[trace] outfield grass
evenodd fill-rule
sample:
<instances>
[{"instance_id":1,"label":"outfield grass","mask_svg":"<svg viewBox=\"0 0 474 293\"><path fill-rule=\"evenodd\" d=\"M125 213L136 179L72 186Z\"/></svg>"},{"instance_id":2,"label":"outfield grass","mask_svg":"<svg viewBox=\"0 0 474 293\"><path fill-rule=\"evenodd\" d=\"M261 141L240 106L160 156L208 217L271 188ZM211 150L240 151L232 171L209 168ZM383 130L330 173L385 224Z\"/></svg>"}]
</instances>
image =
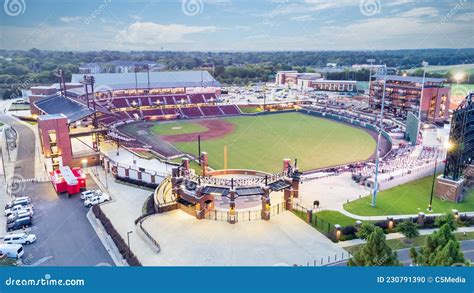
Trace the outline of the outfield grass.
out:
<instances>
[{"instance_id":1,"label":"outfield grass","mask_svg":"<svg viewBox=\"0 0 474 293\"><path fill-rule=\"evenodd\" d=\"M258 106L250 106L247 105L243 106L239 106L240 109L242 113L251 114L255 113L262 112L262 109Z\"/></svg>"},{"instance_id":2,"label":"outfield grass","mask_svg":"<svg viewBox=\"0 0 474 293\"><path fill-rule=\"evenodd\" d=\"M344 204L344 209L356 215L368 216L389 215L416 214L419 212L426 212L429 202L432 183L432 177L430 176L414 181L383 191L379 192L377 196L376 207L370 206L371 200L371 196L369 196ZM474 191L472 191L466 195L462 203L455 203L441 200L435 196L433 198L433 213L444 213L451 212L452 208L463 212L468 211L474 211Z\"/></svg>"},{"instance_id":3,"label":"outfield grass","mask_svg":"<svg viewBox=\"0 0 474 293\"><path fill-rule=\"evenodd\" d=\"M348 163L367 159L372 155L375 149L375 140L366 131L329 120L297 113L287 113L283 114L265 115L247 117L238 117L224 118L234 125L236 130L222 138L201 141L202 150L208 152L210 166L216 169L222 169L224 165L224 146L227 146L228 154L228 168L237 168L254 169L271 172L281 171L283 158L298 158L298 164L301 170L306 170ZM184 152L196 155L196 142L175 143L175 146Z\"/></svg>"},{"instance_id":4,"label":"outfield grass","mask_svg":"<svg viewBox=\"0 0 474 293\"><path fill-rule=\"evenodd\" d=\"M455 65L449 65L441 66L431 65L426 68L427 72L432 73L447 74L445 73L452 72L463 72L466 74L470 73L471 75L474 74L474 64L459 64ZM421 67L419 68L407 70L409 72L413 72L418 69L424 69Z\"/></svg>"},{"instance_id":5,"label":"outfield grass","mask_svg":"<svg viewBox=\"0 0 474 293\"><path fill-rule=\"evenodd\" d=\"M199 124L188 121L177 121L173 122L161 123L154 125L151 129L151 133L158 135L163 135L184 134L204 132L208 130L207 128Z\"/></svg>"}]
</instances>

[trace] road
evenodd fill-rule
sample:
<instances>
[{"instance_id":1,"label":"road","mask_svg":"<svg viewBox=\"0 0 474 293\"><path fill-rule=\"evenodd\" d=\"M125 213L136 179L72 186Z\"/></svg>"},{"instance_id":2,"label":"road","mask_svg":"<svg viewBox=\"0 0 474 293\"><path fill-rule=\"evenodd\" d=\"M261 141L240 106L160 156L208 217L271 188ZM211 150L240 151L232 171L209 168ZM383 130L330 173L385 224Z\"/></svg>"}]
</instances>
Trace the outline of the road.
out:
<instances>
[{"instance_id":1,"label":"road","mask_svg":"<svg viewBox=\"0 0 474 293\"><path fill-rule=\"evenodd\" d=\"M50 182L27 182L36 177L34 165L35 159L35 136L31 129L12 118L5 115L0 115L0 121L9 124L15 128L19 135L18 154L14 172L17 178L25 178L25 182L16 187L17 195L29 195L32 199L35 213L31 230L38 238L37 242L25 247L25 253L23 260L26 265L65 266L79 266L114 265L113 261L90 224L86 216L87 210L78 196L69 198L65 195L58 195ZM89 178L86 183L91 186L96 185Z\"/></svg>"}]
</instances>

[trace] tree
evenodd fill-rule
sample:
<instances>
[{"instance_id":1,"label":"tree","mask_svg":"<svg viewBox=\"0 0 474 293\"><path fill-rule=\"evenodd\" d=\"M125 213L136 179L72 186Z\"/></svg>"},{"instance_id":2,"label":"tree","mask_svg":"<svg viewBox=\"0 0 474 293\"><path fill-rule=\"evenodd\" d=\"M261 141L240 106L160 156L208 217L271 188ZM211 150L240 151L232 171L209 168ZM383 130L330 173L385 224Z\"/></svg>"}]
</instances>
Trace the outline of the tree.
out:
<instances>
[{"instance_id":1,"label":"tree","mask_svg":"<svg viewBox=\"0 0 474 293\"><path fill-rule=\"evenodd\" d=\"M373 233L377 227L373 224L369 222L364 222L361 226L359 230L356 234L357 237L363 240L365 240L367 239L369 235Z\"/></svg>"},{"instance_id":2,"label":"tree","mask_svg":"<svg viewBox=\"0 0 474 293\"><path fill-rule=\"evenodd\" d=\"M410 251L410 256L414 264L425 266L449 266L458 263L466 263L463 253L461 251L459 242L452 233L452 229L448 222L437 231L427 237L424 246L422 246L418 252L414 247Z\"/></svg>"},{"instance_id":3,"label":"tree","mask_svg":"<svg viewBox=\"0 0 474 293\"><path fill-rule=\"evenodd\" d=\"M451 231L455 231L457 229L456 220L453 214L447 214L442 216L441 216L436 219L435 224L439 227L441 227L446 224L449 226Z\"/></svg>"},{"instance_id":4,"label":"tree","mask_svg":"<svg viewBox=\"0 0 474 293\"><path fill-rule=\"evenodd\" d=\"M420 235L419 234L418 228L419 228L418 224L417 224L410 220L406 220L398 224L397 228L396 230L410 240Z\"/></svg>"},{"instance_id":5,"label":"tree","mask_svg":"<svg viewBox=\"0 0 474 293\"><path fill-rule=\"evenodd\" d=\"M398 259L397 254L390 248L386 242L386 237L381 228L375 226L375 230L368 236L367 241L360 250L355 253L354 257L349 260L348 266L400 266L401 264Z\"/></svg>"}]
</instances>

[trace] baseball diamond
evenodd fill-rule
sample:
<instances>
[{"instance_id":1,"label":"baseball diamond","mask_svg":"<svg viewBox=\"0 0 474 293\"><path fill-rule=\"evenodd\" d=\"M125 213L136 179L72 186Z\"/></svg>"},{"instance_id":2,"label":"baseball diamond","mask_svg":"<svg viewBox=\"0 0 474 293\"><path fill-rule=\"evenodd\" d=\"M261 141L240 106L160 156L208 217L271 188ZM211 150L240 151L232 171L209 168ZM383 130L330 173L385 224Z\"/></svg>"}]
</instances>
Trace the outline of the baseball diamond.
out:
<instances>
[{"instance_id":1,"label":"baseball diamond","mask_svg":"<svg viewBox=\"0 0 474 293\"><path fill-rule=\"evenodd\" d=\"M243 116L222 118L171 121L167 122L138 122L120 126L119 130L151 146L156 151L165 156L174 156L186 153L196 157L198 152L197 139L201 136L201 148L209 154L209 165L215 169L222 169L224 165L224 145L228 150L228 168L239 168L260 170L270 172L275 172L281 169L280 159L284 157L298 158L300 168L305 171L367 160L373 156L375 151L375 133L370 131L347 124L294 112L269 115Z\"/></svg>"}]
</instances>

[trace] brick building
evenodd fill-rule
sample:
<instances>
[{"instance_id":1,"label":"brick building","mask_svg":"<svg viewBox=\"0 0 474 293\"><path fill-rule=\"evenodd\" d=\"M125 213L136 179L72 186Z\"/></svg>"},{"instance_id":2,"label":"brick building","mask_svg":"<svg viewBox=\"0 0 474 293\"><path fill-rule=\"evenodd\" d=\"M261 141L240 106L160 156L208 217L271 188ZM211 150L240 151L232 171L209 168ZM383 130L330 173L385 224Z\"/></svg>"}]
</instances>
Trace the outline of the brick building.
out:
<instances>
[{"instance_id":1,"label":"brick building","mask_svg":"<svg viewBox=\"0 0 474 293\"><path fill-rule=\"evenodd\" d=\"M387 75L386 80L385 111L401 118L406 118L409 111L414 113L412 114L418 115L418 111L421 103L421 121L442 122L449 120L450 90L449 85L444 84L445 79L439 78L425 78L423 96L421 98L422 87L423 81L422 77ZM372 109L380 109L383 90L383 76L376 75L375 80L371 82L370 93L370 105Z\"/></svg>"}]
</instances>

